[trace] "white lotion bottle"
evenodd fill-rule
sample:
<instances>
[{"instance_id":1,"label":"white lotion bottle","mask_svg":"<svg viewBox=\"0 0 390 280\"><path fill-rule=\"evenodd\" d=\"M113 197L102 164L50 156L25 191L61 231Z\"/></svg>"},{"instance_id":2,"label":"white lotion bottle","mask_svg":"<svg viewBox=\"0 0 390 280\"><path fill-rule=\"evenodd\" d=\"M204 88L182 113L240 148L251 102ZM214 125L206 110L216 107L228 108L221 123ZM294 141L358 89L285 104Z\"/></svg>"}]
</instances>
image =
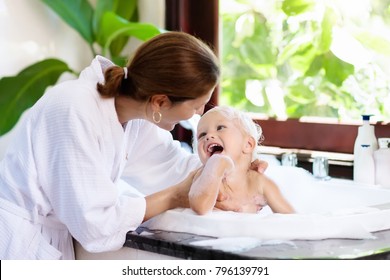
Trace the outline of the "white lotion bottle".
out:
<instances>
[{"instance_id":1,"label":"white lotion bottle","mask_svg":"<svg viewBox=\"0 0 390 280\"><path fill-rule=\"evenodd\" d=\"M375 164L374 160L372 147L369 145L361 145L361 147L357 156L354 163L354 181L361 183L373 185L375 184Z\"/></svg>"},{"instance_id":2,"label":"white lotion bottle","mask_svg":"<svg viewBox=\"0 0 390 280\"><path fill-rule=\"evenodd\" d=\"M375 135L375 127L369 124L370 119L370 115L363 115L363 125L358 128L358 132L357 137L355 141L354 148L354 156L353 177L354 181L358 182L371 184L375 184L375 168L373 154L378 148L378 142Z\"/></svg>"},{"instance_id":3,"label":"white lotion bottle","mask_svg":"<svg viewBox=\"0 0 390 280\"><path fill-rule=\"evenodd\" d=\"M375 183L380 186L390 188L390 138L379 138L379 149L374 152L375 172Z\"/></svg>"}]
</instances>

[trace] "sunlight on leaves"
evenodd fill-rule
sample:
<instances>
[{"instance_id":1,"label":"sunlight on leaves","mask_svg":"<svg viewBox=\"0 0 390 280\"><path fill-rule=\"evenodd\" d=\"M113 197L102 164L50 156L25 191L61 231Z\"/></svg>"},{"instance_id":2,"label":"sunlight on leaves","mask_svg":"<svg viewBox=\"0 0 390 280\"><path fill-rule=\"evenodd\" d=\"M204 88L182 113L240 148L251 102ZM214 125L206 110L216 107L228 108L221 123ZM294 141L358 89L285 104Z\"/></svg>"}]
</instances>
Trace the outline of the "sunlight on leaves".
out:
<instances>
[{"instance_id":1,"label":"sunlight on leaves","mask_svg":"<svg viewBox=\"0 0 390 280\"><path fill-rule=\"evenodd\" d=\"M269 0L220 1L222 24L222 90L220 102L225 105L237 106L245 110L279 117L285 115L289 117L315 116L342 119L360 119L361 114L375 114L378 120L390 120L390 110L386 109L390 103L390 38L390 0L368 0L364 1L342 0L287 0L281 1ZM267 86L268 82L273 80L278 86Z\"/></svg>"}]
</instances>

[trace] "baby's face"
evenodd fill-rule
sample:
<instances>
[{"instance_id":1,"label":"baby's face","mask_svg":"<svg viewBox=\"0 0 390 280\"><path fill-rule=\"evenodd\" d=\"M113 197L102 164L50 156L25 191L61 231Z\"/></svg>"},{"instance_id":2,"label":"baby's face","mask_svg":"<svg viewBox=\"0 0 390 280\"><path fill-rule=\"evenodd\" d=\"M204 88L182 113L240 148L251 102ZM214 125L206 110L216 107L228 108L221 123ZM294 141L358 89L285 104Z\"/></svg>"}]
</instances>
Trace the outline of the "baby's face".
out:
<instances>
[{"instance_id":1,"label":"baby's face","mask_svg":"<svg viewBox=\"0 0 390 280\"><path fill-rule=\"evenodd\" d=\"M212 112L202 116L198 124L197 133L197 139L198 143L197 148L200 159L203 164L214 154L222 154L230 156L234 161L242 152L242 147L245 141L245 137L243 131L237 125L236 121L233 121L227 118L219 112Z\"/></svg>"}]
</instances>

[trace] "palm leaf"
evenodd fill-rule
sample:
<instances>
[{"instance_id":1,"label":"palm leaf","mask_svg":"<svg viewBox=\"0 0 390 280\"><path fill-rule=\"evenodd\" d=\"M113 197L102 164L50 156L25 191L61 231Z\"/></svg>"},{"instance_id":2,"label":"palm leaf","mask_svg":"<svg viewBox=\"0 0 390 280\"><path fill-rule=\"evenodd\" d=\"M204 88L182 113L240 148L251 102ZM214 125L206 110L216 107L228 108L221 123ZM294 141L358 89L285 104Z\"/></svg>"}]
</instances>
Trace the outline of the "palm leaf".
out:
<instances>
[{"instance_id":1,"label":"palm leaf","mask_svg":"<svg viewBox=\"0 0 390 280\"><path fill-rule=\"evenodd\" d=\"M92 22L94 11L88 0L41 0L58 14L66 23L72 27L91 45L94 41L94 36L92 28Z\"/></svg>"},{"instance_id":2,"label":"palm leaf","mask_svg":"<svg viewBox=\"0 0 390 280\"><path fill-rule=\"evenodd\" d=\"M2 118L0 118L0 135L7 133L16 123L23 112L34 104L43 94L48 86L54 85L57 81L61 74L67 71L74 72L63 62L56 59L46 59L27 67L15 76L9 77L3 77L0 81L0 112L2 112Z\"/></svg>"},{"instance_id":3,"label":"palm leaf","mask_svg":"<svg viewBox=\"0 0 390 280\"><path fill-rule=\"evenodd\" d=\"M98 41L105 44L104 46L104 50L108 50L112 42L117 38L121 36L132 36L140 40L145 41L161 33L162 32L157 27L152 24L146 23L130 22L120 17L112 12L107 12L102 16L101 27L101 31L99 35Z\"/></svg>"},{"instance_id":4,"label":"palm leaf","mask_svg":"<svg viewBox=\"0 0 390 280\"><path fill-rule=\"evenodd\" d=\"M137 4L137 0L116 0L112 1L102 0L98 0L95 11L93 23L93 28L96 38L103 38L103 36L100 36L101 30L101 23L102 17L104 13L110 11L115 13L119 16L127 20L132 21L138 21ZM129 39L129 36L122 36L115 39L110 45L110 51L112 58L119 56L124 47L127 43ZM106 42L98 41L100 46L104 47Z\"/></svg>"}]
</instances>

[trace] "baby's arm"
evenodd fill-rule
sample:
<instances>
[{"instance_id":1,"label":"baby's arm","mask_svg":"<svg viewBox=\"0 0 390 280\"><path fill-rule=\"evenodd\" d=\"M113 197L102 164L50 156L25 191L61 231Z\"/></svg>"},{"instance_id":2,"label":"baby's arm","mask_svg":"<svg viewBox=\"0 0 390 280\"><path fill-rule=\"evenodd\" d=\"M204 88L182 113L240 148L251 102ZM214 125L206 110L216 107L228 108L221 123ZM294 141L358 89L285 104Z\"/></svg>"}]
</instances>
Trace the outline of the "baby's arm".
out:
<instances>
[{"instance_id":1,"label":"baby's arm","mask_svg":"<svg viewBox=\"0 0 390 280\"><path fill-rule=\"evenodd\" d=\"M272 180L267 177L263 175L264 176L263 180L263 190L265 198L266 199L268 204L274 213L277 213L290 214L295 212L293 208L290 204L284 197L280 191L278 187Z\"/></svg>"},{"instance_id":2,"label":"baby's arm","mask_svg":"<svg viewBox=\"0 0 390 280\"><path fill-rule=\"evenodd\" d=\"M219 190L222 185L222 181L228 173L232 171L234 164L231 158L226 156L220 155L212 155L206 163L202 170L199 171L195 176L195 178L190 190L189 195L189 201L191 209L197 213L201 215L207 214L209 212L214 208L219 191Z\"/></svg>"}]
</instances>

